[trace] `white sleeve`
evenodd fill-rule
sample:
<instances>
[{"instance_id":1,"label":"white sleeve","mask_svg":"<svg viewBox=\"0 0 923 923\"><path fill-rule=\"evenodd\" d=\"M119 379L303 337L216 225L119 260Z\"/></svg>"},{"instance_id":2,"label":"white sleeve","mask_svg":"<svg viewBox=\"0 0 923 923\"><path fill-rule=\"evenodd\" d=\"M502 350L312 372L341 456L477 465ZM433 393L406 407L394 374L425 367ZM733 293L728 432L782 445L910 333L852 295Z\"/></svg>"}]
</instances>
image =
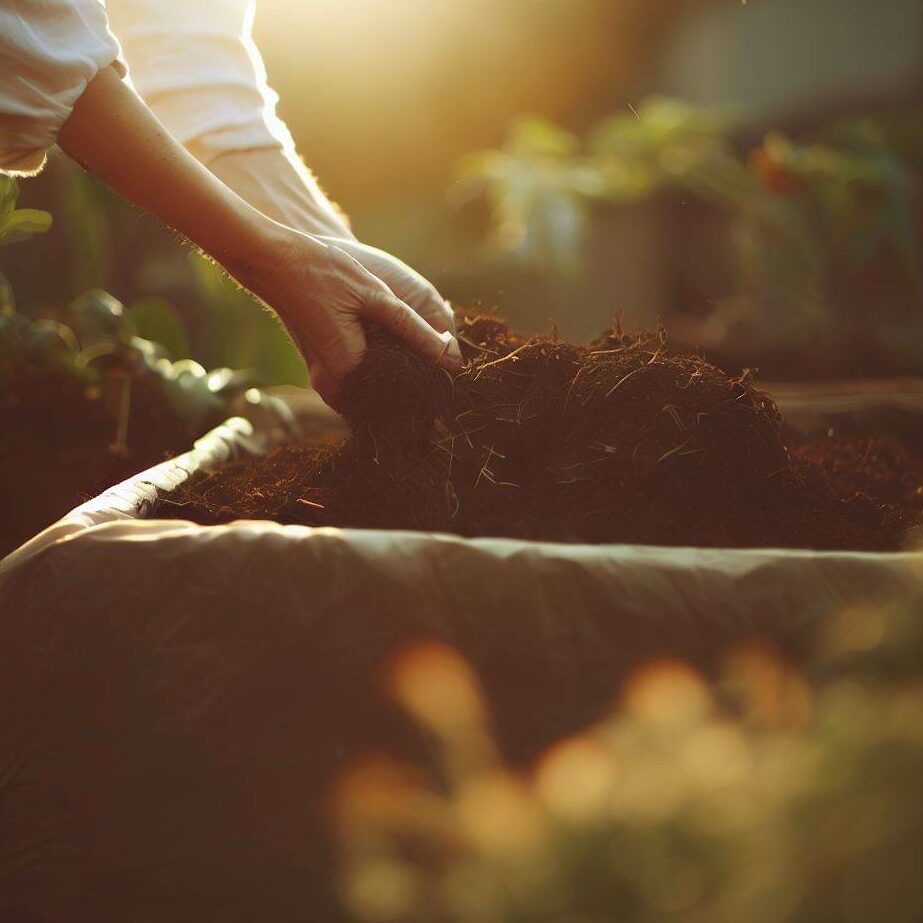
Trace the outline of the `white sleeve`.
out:
<instances>
[{"instance_id":1,"label":"white sleeve","mask_svg":"<svg viewBox=\"0 0 923 923\"><path fill-rule=\"evenodd\" d=\"M48 150L55 143L58 133L87 85L101 69L115 62L124 76L124 69L118 64L119 46L108 28L105 12L99 0L5 0L0 5L0 172L33 173L42 167Z\"/></svg>"},{"instance_id":2,"label":"white sleeve","mask_svg":"<svg viewBox=\"0 0 923 923\"><path fill-rule=\"evenodd\" d=\"M206 165L219 155L232 151L282 146L290 153L294 148L288 129L275 115L276 96L267 84L264 65L251 37L255 0L109 0L109 18L122 46L134 86L173 137Z\"/></svg>"}]
</instances>

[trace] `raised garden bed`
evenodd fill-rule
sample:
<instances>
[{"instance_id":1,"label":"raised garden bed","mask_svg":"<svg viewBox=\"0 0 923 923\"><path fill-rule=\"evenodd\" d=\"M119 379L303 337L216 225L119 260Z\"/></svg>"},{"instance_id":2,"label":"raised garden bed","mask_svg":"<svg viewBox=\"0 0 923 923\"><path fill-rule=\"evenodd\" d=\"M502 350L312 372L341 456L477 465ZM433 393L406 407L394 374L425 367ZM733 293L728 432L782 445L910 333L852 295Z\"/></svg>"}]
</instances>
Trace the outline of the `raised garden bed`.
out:
<instances>
[{"instance_id":1,"label":"raised garden bed","mask_svg":"<svg viewBox=\"0 0 923 923\"><path fill-rule=\"evenodd\" d=\"M428 744L381 694L382 669L409 641L422 637L444 640L463 654L485 686L503 752L519 765L604 712L624 680L643 660L680 655L708 671L730 646L757 638L798 657L806 635L830 614L915 590L923 560L919 553L706 548L545 542L412 531L337 528L245 521L209 527L182 520L149 518L155 504L186 502L181 487L292 441L289 428L235 419L200 440L194 450L125 482L78 509L0 563L0 646L5 653L0 705L4 752L16 754L6 777L0 854L25 856L5 878L0 909L28 907L81 920L81 900L100 918L123 918L141 903L153 914L191 922L230 907L239 919L338 919L327 885L332 858L324 831L325 791L343 754L371 748L426 757ZM31 852L35 830L44 838Z\"/></svg>"},{"instance_id":2,"label":"raised garden bed","mask_svg":"<svg viewBox=\"0 0 923 923\"><path fill-rule=\"evenodd\" d=\"M320 437L329 421L314 404L300 419L316 438L299 445L288 426L231 421L196 444L196 450L119 485L78 510L0 563L0 611L97 619L128 612L141 624L162 621L164 609L220 632L228 611L262 631L270 618L284 632L319 632L340 677L357 676L409 636L434 635L457 645L478 664L497 656L494 683L548 701L512 723L511 750L529 753L556 728L574 726L590 716L632 664L645 657L675 653L703 663L730 639L757 634L785 644L826 614L862 600L901 592L914 579L920 553L900 550L918 508L913 455L894 457L880 432L854 456L816 444L824 401L791 399L811 464L786 451L778 408L750 380L731 379L696 359L662 360L662 340L614 334L588 351L548 342L523 346L501 328L480 322L461 331L470 355L479 355L456 382L381 343L343 398L355 435L333 448ZM605 413L584 414L587 424L560 432L561 398L580 407L616 397L631 424L607 437ZM455 452L428 453L438 402L470 402L465 431L441 437ZM608 471L596 482L571 477L550 490L547 473L576 470ZM495 394L507 387L527 387L526 398L507 406ZM382 413L381 400L390 408L386 426L355 426ZM868 419L881 397L850 403ZM592 386L585 394L572 382L574 363ZM536 395L537 377L527 370L539 368L546 389ZM655 385L631 393L632 384L647 379ZM225 524L217 529L190 518ZM556 412L542 418L543 402Z\"/></svg>"}]
</instances>

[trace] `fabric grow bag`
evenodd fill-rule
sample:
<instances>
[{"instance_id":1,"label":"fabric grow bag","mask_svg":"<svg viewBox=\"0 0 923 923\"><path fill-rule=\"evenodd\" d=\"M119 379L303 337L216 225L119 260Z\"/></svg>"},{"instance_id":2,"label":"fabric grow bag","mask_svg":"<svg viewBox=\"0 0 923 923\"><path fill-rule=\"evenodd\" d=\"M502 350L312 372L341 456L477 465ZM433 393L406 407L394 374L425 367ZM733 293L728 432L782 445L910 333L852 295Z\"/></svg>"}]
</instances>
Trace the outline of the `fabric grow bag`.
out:
<instances>
[{"instance_id":1,"label":"fabric grow bag","mask_svg":"<svg viewBox=\"0 0 923 923\"><path fill-rule=\"evenodd\" d=\"M394 653L421 635L451 643L471 662L486 690L501 743L512 759L525 760L605 711L624 677L644 658L678 654L708 667L713 652L754 633L796 649L813 625L835 610L913 591L923 574L922 555L563 545L411 533L316 529L252 522L205 528L186 522L145 520L152 499L202 468L264 450L284 434L235 418L200 440L190 452L118 485L78 509L0 562L0 918L6 920L252 920L337 919L326 882L332 864L324 827L324 791L345 752L382 748L425 757L428 745L381 692L382 673Z\"/></svg>"},{"instance_id":2,"label":"fabric grow bag","mask_svg":"<svg viewBox=\"0 0 923 923\"><path fill-rule=\"evenodd\" d=\"M484 669L489 683L530 707L515 721L558 727L557 713L568 726L614 691L618 678L644 658L674 654L707 663L710 653L736 638L758 636L796 643L817 621L842 608L906 593L923 575L923 553L891 554L572 545L493 539L469 539L439 534L312 528L251 521L207 528L184 521L145 520L153 499L199 470L264 451L291 432L265 418L255 424L236 417L198 441L191 452L131 478L77 509L0 562L0 639L5 647L47 622L66 632L70 626L109 620L114 632L164 633L178 639L204 630L217 643L232 622L266 643L295 644L310 639L333 669L338 690L363 681L403 642L421 636L447 641Z\"/></svg>"}]
</instances>

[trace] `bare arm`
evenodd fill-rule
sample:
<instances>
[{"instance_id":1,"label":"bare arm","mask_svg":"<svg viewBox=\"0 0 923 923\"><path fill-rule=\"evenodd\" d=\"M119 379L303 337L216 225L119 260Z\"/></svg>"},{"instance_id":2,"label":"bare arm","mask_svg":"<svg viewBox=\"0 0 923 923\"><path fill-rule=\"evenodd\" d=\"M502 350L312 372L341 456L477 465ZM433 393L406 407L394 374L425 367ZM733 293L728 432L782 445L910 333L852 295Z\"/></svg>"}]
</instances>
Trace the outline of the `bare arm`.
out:
<instances>
[{"instance_id":1,"label":"bare arm","mask_svg":"<svg viewBox=\"0 0 923 923\"><path fill-rule=\"evenodd\" d=\"M296 151L291 133L276 113L277 96L269 86L265 66L252 35L253 0L109 0L108 15L130 66L133 85L172 137L251 206L279 223L319 238L349 254L439 332L455 330L453 311L431 282L396 257L355 238L341 212L332 204Z\"/></svg>"},{"instance_id":2,"label":"bare arm","mask_svg":"<svg viewBox=\"0 0 923 923\"><path fill-rule=\"evenodd\" d=\"M346 252L333 244L278 224L243 201L178 144L112 68L104 68L87 87L59 135L58 143L66 152L119 193L185 236L226 268L231 275L279 313L308 362L314 384L325 398L333 401L343 376L357 364L365 348L360 318L372 319L426 358L452 366L458 363L458 345L449 333L441 335Z\"/></svg>"},{"instance_id":3,"label":"bare arm","mask_svg":"<svg viewBox=\"0 0 923 923\"><path fill-rule=\"evenodd\" d=\"M235 275L245 254L255 260L276 229L271 222L237 196L173 140L149 110L110 67L105 69L89 84L58 136L59 146L118 193L187 237Z\"/></svg>"},{"instance_id":4,"label":"bare arm","mask_svg":"<svg viewBox=\"0 0 923 923\"><path fill-rule=\"evenodd\" d=\"M294 152L277 146L251 150L229 151L208 162L208 169L249 203L280 223L312 235L345 251L389 287L394 294L405 302L439 332L449 331L455 334L455 321L453 311L431 282L410 266L388 253L358 240Z\"/></svg>"}]
</instances>

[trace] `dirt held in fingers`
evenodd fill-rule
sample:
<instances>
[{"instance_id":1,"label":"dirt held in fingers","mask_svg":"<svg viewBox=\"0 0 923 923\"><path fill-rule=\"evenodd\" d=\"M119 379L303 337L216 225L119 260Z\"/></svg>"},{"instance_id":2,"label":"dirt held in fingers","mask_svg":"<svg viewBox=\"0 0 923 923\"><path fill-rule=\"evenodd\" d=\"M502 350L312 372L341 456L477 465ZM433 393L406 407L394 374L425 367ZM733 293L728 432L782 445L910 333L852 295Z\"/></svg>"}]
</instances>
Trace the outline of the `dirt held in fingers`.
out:
<instances>
[{"instance_id":1,"label":"dirt held in fingers","mask_svg":"<svg viewBox=\"0 0 923 923\"><path fill-rule=\"evenodd\" d=\"M371 334L366 358L344 384L340 406L353 435L334 449L285 445L260 460L236 463L196 479L160 506L158 516L180 516L207 524L250 518L272 519L282 523L432 531L565 542L654 544L680 546L889 550L899 548L912 521L910 512L893 500L862 489L861 457L851 480L839 469L835 480L821 450L793 458L783 442L780 412L771 398L754 386L749 373L732 378L698 356L670 354L663 329L626 334L617 326L586 347L547 338L519 339L496 317L478 317L461 320L459 333L466 364L456 376L433 367L385 337ZM915 471L902 470L900 477L912 485L923 469L919 463Z\"/></svg>"}]
</instances>

